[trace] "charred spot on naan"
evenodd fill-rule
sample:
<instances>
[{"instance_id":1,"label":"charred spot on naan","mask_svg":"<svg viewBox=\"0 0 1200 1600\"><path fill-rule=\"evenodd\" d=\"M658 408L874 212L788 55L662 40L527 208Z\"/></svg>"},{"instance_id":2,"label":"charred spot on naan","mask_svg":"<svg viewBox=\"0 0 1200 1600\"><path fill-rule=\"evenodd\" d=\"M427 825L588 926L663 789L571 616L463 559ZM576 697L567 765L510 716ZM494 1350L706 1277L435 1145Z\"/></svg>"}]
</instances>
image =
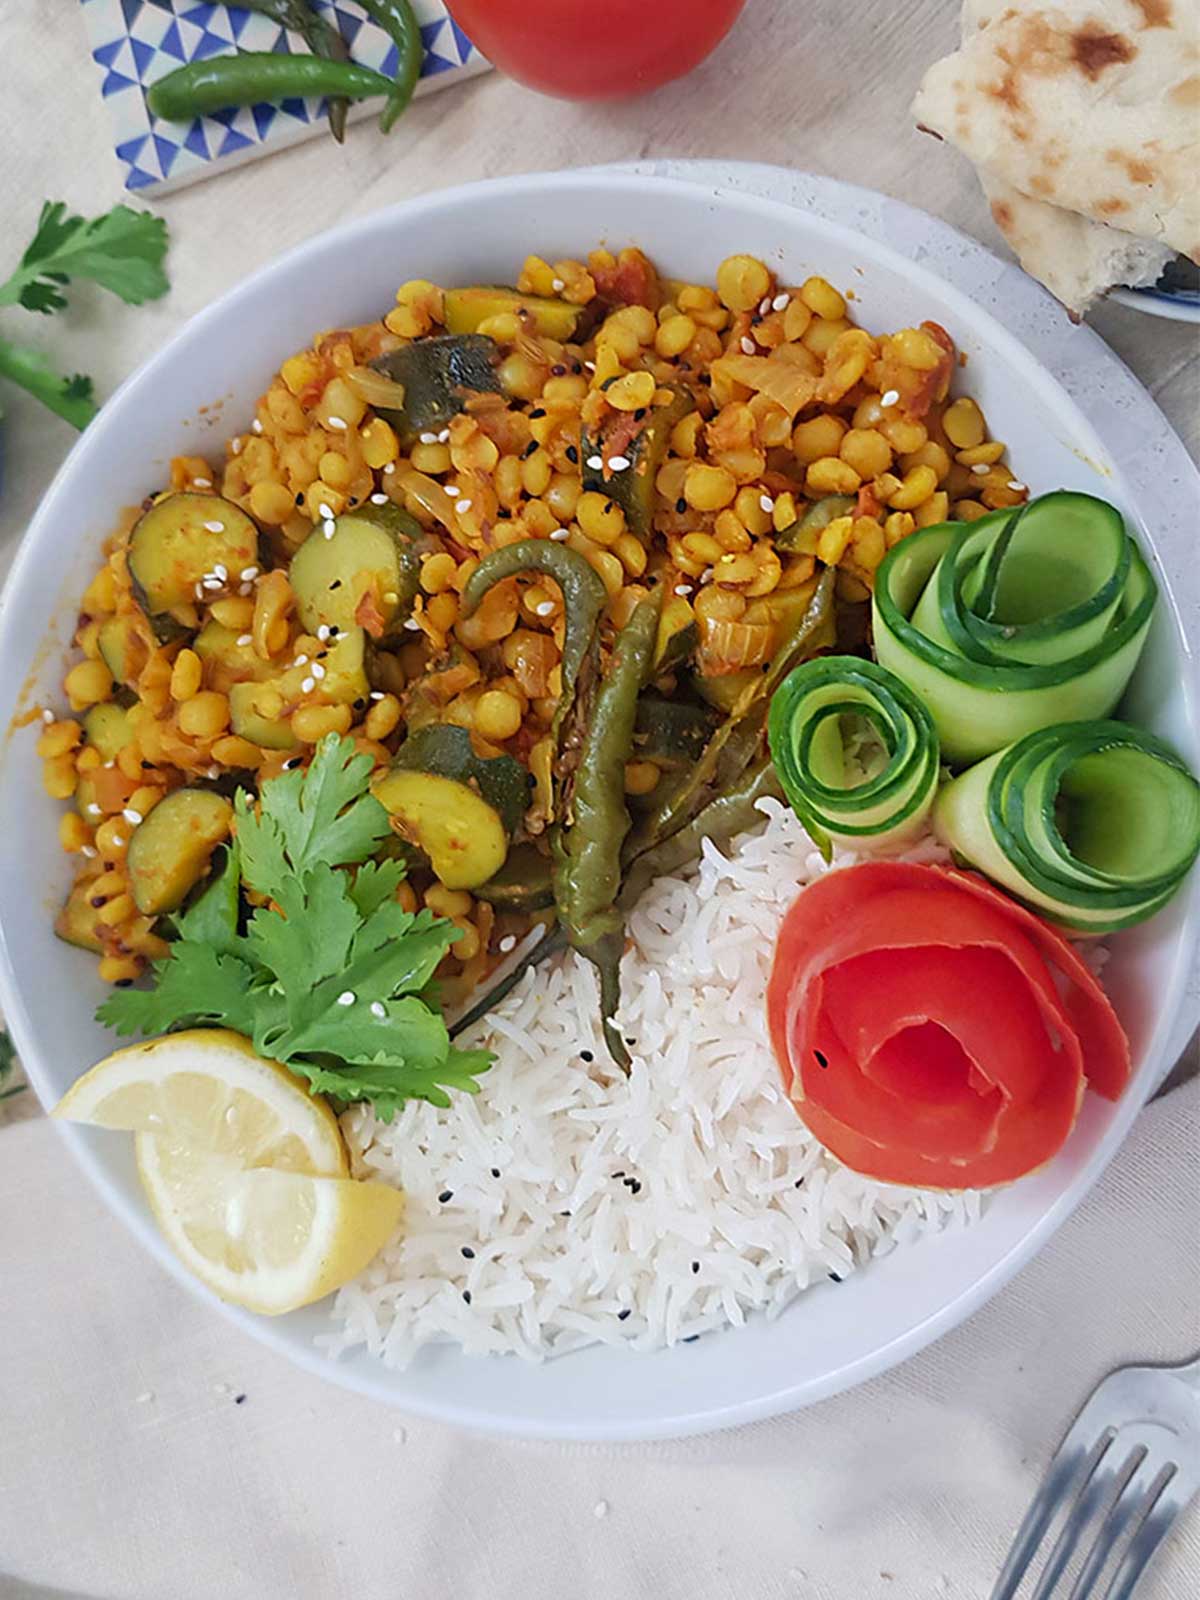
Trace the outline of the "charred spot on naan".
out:
<instances>
[{"instance_id":1,"label":"charred spot on naan","mask_svg":"<svg viewBox=\"0 0 1200 1600\"><path fill-rule=\"evenodd\" d=\"M1172 26L1173 16L1169 0L1130 0L1143 17L1142 28L1147 29L1159 27L1166 28Z\"/></svg>"},{"instance_id":2,"label":"charred spot on naan","mask_svg":"<svg viewBox=\"0 0 1200 1600\"><path fill-rule=\"evenodd\" d=\"M1131 62L1137 54L1137 47L1121 34L1109 31L1090 23L1084 25L1070 37L1071 59L1090 80L1095 81L1109 68Z\"/></svg>"}]
</instances>

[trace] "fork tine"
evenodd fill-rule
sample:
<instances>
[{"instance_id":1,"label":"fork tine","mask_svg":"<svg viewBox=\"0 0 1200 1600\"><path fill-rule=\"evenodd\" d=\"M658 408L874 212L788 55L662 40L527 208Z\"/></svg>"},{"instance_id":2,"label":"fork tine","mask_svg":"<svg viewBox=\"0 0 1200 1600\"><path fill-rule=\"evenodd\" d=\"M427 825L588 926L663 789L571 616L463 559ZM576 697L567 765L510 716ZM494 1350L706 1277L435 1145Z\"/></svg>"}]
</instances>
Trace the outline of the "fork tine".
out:
<instances>
[{"instance_id":1,"label":"fork tine","mask_svg":"<svg viewBox=\"0 0 1200 1600\"><path fill-rule=\"evenodd\" d=\"M1081 1490L1053 1547L1047 1563L1033 1592L1032 1600L1048 1600L1074 1553L1082 1533L1114 1483L1118 1483L1117 1493L1121 1493L1142 1457L1131 1456L1114 1469L1110 1458L1098 1460L1096 1468ZM1109 1444L1114 1436L1110 1431Z\"/></svg>"},{"instance_id":2,"label":"fork tine","mask_svg":"<svg viewBox=\"0 0 1200 1600\"><path fill-rule=\"evenodd\" d=\"M1088 1600L1095 1592L1102 1571L1113 1549L1128 1529L1140 1527L1177 1469L1173 1463L1164 1466L1160 1459L1152 1460L1143 1446L1135 1467L1101 1525L1092 1548L1071 1590L1070 1600Z\"/></svg>"},{"instance_id":3,"label":"fork tine","mask_svg":"<svg viewBox=\"0 0 1200 1600\"><path fill-rule=\"evenodd\" d=\"M1063 1441L1048 1467L1041 1485L1018 1530L990 1600L1013 1600L1043 1539L1059 1507L1081 1492L1092 1476L1114 1437L1114 1429L1105 1429L1086 1453L1080 1453L1073 1428Z\"/></svg>"},{"instance_id":4,"label":"fork tine","mask_svg":"<svg viewBox=\"0 0 1200 1600\"><path fill-rule=\"evenodd\" d=\"M1171 1480L1164 1477L1155 1494L1154 1500L1136 1531L1114 1575L1106 1595L1097 1600L1130 1600L1146 1567L1187 1501L1187 1495L1181 1498L1176 1494L1165 1494Z\"/></svg>"}]
</instances>

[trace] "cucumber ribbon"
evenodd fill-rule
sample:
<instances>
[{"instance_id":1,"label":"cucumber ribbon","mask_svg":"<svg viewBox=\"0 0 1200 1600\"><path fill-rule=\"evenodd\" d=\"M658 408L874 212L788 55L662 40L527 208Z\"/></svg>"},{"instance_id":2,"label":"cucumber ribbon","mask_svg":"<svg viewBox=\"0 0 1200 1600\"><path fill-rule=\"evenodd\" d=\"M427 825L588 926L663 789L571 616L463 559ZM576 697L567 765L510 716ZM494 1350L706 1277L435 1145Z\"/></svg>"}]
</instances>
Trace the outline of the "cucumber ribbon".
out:
<instances>
[{"instance_id":1,"label":"cucumber ribbon","mask_svg":"<svg viewBox=\"0 0 1200 1600\"><path fill-rule=\"evenodd\" d=\"M828 861L832 842L851 844L868 838L872 846L899 844L920 827L932 804L939 777L939 742L929 711L897 676L872 662L849 656L818 657L795 668L772 698L768 727L771 754L786 796L816 846Z\"/></svg>"},{"instance_id":2,"label":"cucumber ribbon","mask_svg":"<svg viewBox=\"0 0 1200 1600\"><path fill-rule=\"evenodd\" d=\"M1135 667L1148 633L1157 590L1149 569L1116 508L1089 495L1059 490L1015 509L995 512L972 523L949 523L918 530L892 548L877 571L873 602L873 634L878 662L899 677L929 707L940 738L943 758L953 766L974 762L1048 725L1107 717L1113 711Z\"/></svg>"},{"instance_id":3,"label":"cucumber ribbon","mask_svg":"<svg viewBox=\"0 0 1200 1600\"><path fill-rule=\"evenodd\" d=\"M941 789L932 814L935 833L963 859L1032 907L1067 927L1092 933L1108 932L1149 918L1177 891L1200 850L1200 786L1174 751L1148 732L1114 720L1054 725L1031 734L968 769Z\"/></svg>"}]
</instances>

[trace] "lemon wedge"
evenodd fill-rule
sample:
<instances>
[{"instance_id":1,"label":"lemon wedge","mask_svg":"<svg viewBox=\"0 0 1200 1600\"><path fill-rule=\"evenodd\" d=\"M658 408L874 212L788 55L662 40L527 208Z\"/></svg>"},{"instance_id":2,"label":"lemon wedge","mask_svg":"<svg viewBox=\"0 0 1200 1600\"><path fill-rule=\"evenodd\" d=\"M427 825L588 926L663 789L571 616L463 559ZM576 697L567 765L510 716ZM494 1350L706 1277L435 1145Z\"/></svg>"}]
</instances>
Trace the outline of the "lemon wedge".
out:
<instances>
[{"instance_id":1,"label":"lemon wedge","mask_svg":"<svg viewBox=\"0 0 1200 1600\"><path fill-rule=\"evenodd\" d=\"M134 1133L139 1175L162 1234L186 1266L221 1298L266 1315L281 1314L321 1298L360 1272L394 1232L403 1211L403 1194L390 1186L350 1179L344 1143L333 1112L282 1065L260 1058L242 1035L222 1030L185 1031L115 1052L86 1073L59 1102L55 1116Z\"/></svg>"}]
</instances>

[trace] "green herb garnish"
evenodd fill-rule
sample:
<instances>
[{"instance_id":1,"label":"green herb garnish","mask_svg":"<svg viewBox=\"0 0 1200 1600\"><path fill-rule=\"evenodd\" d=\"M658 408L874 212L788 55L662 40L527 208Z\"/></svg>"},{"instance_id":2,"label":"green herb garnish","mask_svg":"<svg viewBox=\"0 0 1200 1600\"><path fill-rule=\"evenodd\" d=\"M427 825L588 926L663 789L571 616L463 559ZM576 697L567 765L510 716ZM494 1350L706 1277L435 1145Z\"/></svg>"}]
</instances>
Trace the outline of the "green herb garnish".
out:
<instances>
[{"instance_id":1,"label":"green herb garnish","mask_svg":"<svg viewBox=\"0 0 1200 1600\"><path fill-rule=\"evenodd\" d=\"M354 752L353 741L331 735L322 741L308 770L288 772L264 783L258 803L243 790L235 801L236 836L217 875L194 904L177 918L178 937L166 958L155 964L152 989L116 991L97 1011L97 1019L121 1033L159 1034L183 1026L221 1025L248 1035L261 1055L284 1063L317 1090L343 1101L370 1100L381 1120L390 1120L404 1100L418 1097L446 1107L449 1089L477 1090L476 1077L492 1063L490 1052L460 1050L450 1043L445 1021L424 997L439 962L460 934L453 924L426 911L406 913L394 897L406 869L401 861L370 859L389 832L387 812L368 791L372 760ZM272 902L253 911L242 930L240 887Z\"/></svg>"},{"instance_id":2,"label":"green herb garnish","mask_svg":"<svg viewBox=\"0 0 1200 1600\"><path fill-rule=\"evenodd\" d=\"M0 1028L0 1102L21 1092L26 1085L12 1082L15 1072L17 1060L15 1047L6 1029Z\"/></svg>"},{"instance_id":3,"label":"green herb garnish","mask_svg":"<svg viewBox=\"0 0 1200 1600\"><path fill-rule=\"evenodd\" d=\"M161 218L120 205L91 220L69 213L63 202L44 203L36 231L15 271L0 287L0 307L18 305L29 311L50 315L68 304L64 290L72 280L85 279L95 282L133 306L164 295L169 285L162 265L167 247L166 224ZM21 386L77 428L83 429L96 413L90 379L82 375L67 377L54 371L39 350L0 337L0 375Z\"/></svg>"}]
</instances>

